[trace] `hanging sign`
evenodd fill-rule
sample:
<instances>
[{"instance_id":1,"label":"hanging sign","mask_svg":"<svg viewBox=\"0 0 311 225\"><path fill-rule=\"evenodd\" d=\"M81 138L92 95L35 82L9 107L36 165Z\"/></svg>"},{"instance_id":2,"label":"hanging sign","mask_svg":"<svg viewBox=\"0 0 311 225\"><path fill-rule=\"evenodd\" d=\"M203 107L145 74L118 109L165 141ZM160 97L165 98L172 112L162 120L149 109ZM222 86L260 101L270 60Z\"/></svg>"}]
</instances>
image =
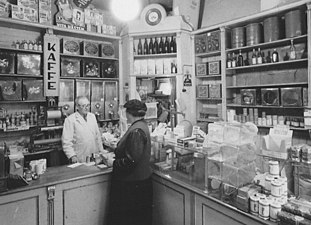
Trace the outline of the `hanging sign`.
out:
<instances>
[{"instance_id":1,"label":"hanging sign","mask_svg":"<svg viewBox=\"0 0 311 225\"><path fill-rule=\"evenodd\" d=\"M184 79L183 84L185 86L192 86L191 73L191 66L189 65L184 65L183 68Z\"/></svg>"},{"instance_id":2,"label":"hanging sign","mask_svg":"<svg viewBox=\"0 0 311 225\"><path fill-rule=\"evenodd\" d=\"M47 96L59 96L59 88L60 68L60 58L59 56L60 52L59 39L58 37L54 35L47 34L45 35L44 36L44 95Z\"/></svg>"}]
</instances>

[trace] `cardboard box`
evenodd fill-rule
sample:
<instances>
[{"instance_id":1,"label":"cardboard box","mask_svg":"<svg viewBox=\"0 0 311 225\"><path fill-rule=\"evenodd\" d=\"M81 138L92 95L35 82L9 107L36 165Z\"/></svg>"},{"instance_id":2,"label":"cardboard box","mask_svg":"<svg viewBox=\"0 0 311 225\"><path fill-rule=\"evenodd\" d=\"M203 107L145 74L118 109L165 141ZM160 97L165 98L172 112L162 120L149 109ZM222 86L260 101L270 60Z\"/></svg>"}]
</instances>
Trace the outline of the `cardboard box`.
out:
<instances>
[{"instance_id":1,"label":"cardboard box","mask_svg":"<svg viewBox=\"0 0 311 225\"><path fill-rule=\"evenodd\" d=\"M38 0L17 0L17 5L19 6L23 6L24 8L24 16L23 20L33 22L38 22Z\"/></svg>"},{"instance_id":2,"label":"cardboard box","mask_svg":"<svg viewBox=\"0 0 311 225\"><path fill-rule=\"evenodd\" d=\"M43 24L52 25L52 9L51 0L39 0L39 8L38 6L39 12L39 17L38 19L40 24Z\"/></svg>"},{"instance_id":3,"label":"cardboard box","mask_svg":"<svg viewBox=\"0 0 311 225\"><path fill-rule=\"evenodd\" d=\"M20 20L24 20L24 7L22 6L15 5L11 5L11 18Z\"/></svg>"}]
</instances>

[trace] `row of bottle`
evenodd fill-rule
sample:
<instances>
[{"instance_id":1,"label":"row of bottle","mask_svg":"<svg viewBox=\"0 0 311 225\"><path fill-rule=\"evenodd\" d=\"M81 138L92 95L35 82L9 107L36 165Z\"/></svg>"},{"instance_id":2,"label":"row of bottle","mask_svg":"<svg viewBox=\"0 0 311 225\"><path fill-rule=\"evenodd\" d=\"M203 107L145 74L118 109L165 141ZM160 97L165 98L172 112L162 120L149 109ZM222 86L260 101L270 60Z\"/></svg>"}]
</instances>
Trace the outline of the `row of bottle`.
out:
<instances>
[{"instance_id":1,"label":"row of bottle","mask_svg":"<svg viewBox=\"0 0 311 225\"><path fill-rule=\"evenodd\" d=\"M245 60L240 49L238 56L233 52L232 54L228 53L227 58L227 68L241 67L244 66L260 64L265 63L274 63L279 62L279 54L276 49L276 47L273 51L271 56L270 50L267 52L267 56L265 58L264 51L263 53L259 47L256 52L256 49L253 49L251 59L249 59L248 54L247 52ZM289 50L289 54L286 53L283 60L285 61L290 60L294 60L297 58L296 51L295 47L293 43L293 40L291 40L291 45Z\"/></svg>"},{"instance_id":2,"label":"row of bottle","mask_svg":"<svg viewBox=\"0 0 311 225\"><path fill-rule=\"evenodd\" d=\"M6 114L4 120L0 120L0 130L1 128L4 129L9 128L20 127L36 125L37 123L37 112L35 111L30 111L29 113L21 112L22 113L15 112L15 114Z\"/></svg>"},{"instance_id":3,"label":"row of bottle","mask_svg":"<svg viewBox=\"0 0 311 225\"><path fill-rule=\"evenodd\" d=\"M13 41L11 46L14 48L18 49L31 50L38 51L42 51L43 48L42 43L39 39L39 41L35 40L30 40L26 41L26 40L21 41L17 40L16 42L14 41Z\"/></svg>"},{"instance_id":4,"label":"row of bottle","mask_svg":"<svg viewBox=\"0 0 311 225\"><path fill-rule=\"evenodd\" d=\"M134 55L143 55L156 54L175 53L177 52L176 38L173 36L170 38L166 36L165 40L164 41L163 37L148 38L150 39L145 38L143 44L141 39L138 40L137 48L137 52L136 53L135 43L134 46Z\"/></svg>"}]
</instances>

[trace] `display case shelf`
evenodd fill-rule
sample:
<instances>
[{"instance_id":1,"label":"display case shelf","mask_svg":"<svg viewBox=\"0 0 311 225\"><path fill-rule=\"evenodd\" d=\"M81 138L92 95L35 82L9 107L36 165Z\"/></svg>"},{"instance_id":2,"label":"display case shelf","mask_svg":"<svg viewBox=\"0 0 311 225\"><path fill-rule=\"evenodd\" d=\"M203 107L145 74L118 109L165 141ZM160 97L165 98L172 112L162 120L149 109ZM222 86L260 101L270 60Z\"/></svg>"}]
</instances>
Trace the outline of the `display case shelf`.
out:
<instances>
[{"instance_id":1,"label":"display case shelf","mask_svg":"<svg viewBox=\"0 0 311 225\"><path fill-rule=\"evenodd\" d=\"M209 79L221 78L221 75L196 75L196 78L201 79L208 79L211 78Z\"/></svg>"},{"instance_id":2,"label":"display case shelf","mask_svg":"<svg viewBox=\"0 0 311 225\"><path fill-rule=\"evenodd\" d=\"M280 87L297 86L304 86L309 84L306 82L296 82L294 83L283 83L267 84L250 85L232 86L227 86L227 89L236 89L251 88L255 88L259 87L257 88L266 87Z\"/></svg>"},{"instance_id":3,"label":"display case shelf","mask_svg":"<svg viewBox=\"0 0 311 225\"><path fill-rule=\"evenodd\" d=\"M214 98L202 97L198 97L195 99L200 100L207 100L220 101L223 99L221 98Z\"/></svg>"},{"instance_id":4,"label":"display case shelf","mask_svg":"<svg viewBox=\"0 0 311 225\"><path fill-rule=\"evenodd\" d=\"M47 101L45 100L27 100L23 101L21 100L19 101L16 100L12 101L0 101L0 104L19 104L23 103L21 104L36 103L44 103Z\"/></svg>"},{"instance_id":5,"label":"display case shelf","mask_svg":"<svg viewBox=\"0 0 311 225\"><path fill-rule=\"evenodd\" d=\"M182 74L176 73L173 74L154 74L138 75L131 75L131 77L135 77L136 79L143 78L152 78L150 79L155 78L153 79L158 78L169 78L174 77Z\"/></svg>"},{"instance_id":6,"label":"display case shelf","mask_svg":"<svg viewBox=\"0 0 311 225\"><path fill-rule=\"evenodd\" d=\"M1 78L2 77L6 77L15 78L13 77L18 78L31 78L42 79L43 77L43 75L30 75L24 74L26 75L20 74L0 74L0 80Z\"/></svg>"},{"instance_id":7,"label":"display case shelf","mask_svg":"<svg viewBox=\"0 0 311 225\"><path fill-rule=\"evenodd\" d=\"M268 106L262 105L247 105L231 104L227 104L227 107L231 107L244 108L269 108L273 109L271 108L282 109L305 109L305 107L303 106L288 107L286 106L274 106L268 105L270 106L266 105Z\"/></svg>"},{"instance_id":8,"label":"display case shelf","mask_svg":"<svg viewBox=\"0 0 311 225\"><path fill-rule=\"evenodd\" d=\"M78 58L85 59L89 59L104 60L112 60L116 61L120 60L118 58L108 57L91 56L79 55L67 54L61 53L60 56L65 57Z\"/></svg>"},{"instance_id":9,"label":"display case shelf","mask_svg":"<svg viewBox=\"0 0 311 225\"><path fill-rule=\"evenodd\" d=\"M161 58L172 58L177 57L177 53L167 53L163 54L152 54L138 55L134 55L134 59L146 59Z\"/></svg>"},{"instance_id":10,"label":"display case shelf","mask_svg":"<svg viewBox=\"0 0 311 225\"><path fill-rule=\"evenodd\" d=\"M8 51L17 52L29 53L34 54L43 54L43 51L33 50L20 49L19 47L19 49L11 47L8 47L0 46L0 50L4 50Z\"/></svg>"},{"instance_id":11,"label":"display case shelf","mask_svg":"<svg viewBox=\"0 0 311 225\"><path fill-rule=\"evenodd\" d=\"M304 59L298 59L294 60L284 61L273 63L267 63L252 65L240 67L228 68L226 68L227 71L238 70L240 71L245 70L251 69L264 68L265 66L265 70L268 67L273 67L283 65L298 63L308 63L308 59L306 58L302 58ZM233 74L229 74L227 75L231 75Z\"/></svg>"},{"instance_id":12,"label":"display case shelf","mask_svg":"<svg viewBox=\"0 0 311 225\"><path fill-rule=\"evenodd\" d=\"M109 78L93 77L61 77L61 79L65 79L70 80L74 79L85 80L96 80L111 81L118 81L118 78Z\"/></svg>"},{"instance_id":13,"label":"display case shelf","mask_svg":"<svg viewBox=\"0 0 311 225\"><path fill-rule=\"evenodd\" d=\"M212 51L214 52L199 53L198 53L194 56L202 58L216 56L220 56L221 55L221 51Z\"/></svg>"}]
</instances>

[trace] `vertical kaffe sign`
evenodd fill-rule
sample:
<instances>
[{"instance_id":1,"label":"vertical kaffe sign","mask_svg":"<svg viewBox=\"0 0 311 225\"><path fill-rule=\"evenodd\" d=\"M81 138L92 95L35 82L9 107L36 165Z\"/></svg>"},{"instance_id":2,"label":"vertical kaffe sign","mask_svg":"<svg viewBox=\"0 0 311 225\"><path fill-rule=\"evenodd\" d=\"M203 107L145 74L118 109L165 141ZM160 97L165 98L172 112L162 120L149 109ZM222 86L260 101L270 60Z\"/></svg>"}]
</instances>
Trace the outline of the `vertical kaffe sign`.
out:
<instances>
[{"instance_id":1,"label":"vertical kaffe sign","mask_svg":"<svg viewBox=\"0 0 311 225\"><path fill-rule=\"evenodd\" d=\"M59 96L59 88L60 68L60 59L59 55L60 51L60 46L58 37L54 35L46 34L44 37L44 95L48 97L49 96Z\"/></svg>"}]
</instances>

